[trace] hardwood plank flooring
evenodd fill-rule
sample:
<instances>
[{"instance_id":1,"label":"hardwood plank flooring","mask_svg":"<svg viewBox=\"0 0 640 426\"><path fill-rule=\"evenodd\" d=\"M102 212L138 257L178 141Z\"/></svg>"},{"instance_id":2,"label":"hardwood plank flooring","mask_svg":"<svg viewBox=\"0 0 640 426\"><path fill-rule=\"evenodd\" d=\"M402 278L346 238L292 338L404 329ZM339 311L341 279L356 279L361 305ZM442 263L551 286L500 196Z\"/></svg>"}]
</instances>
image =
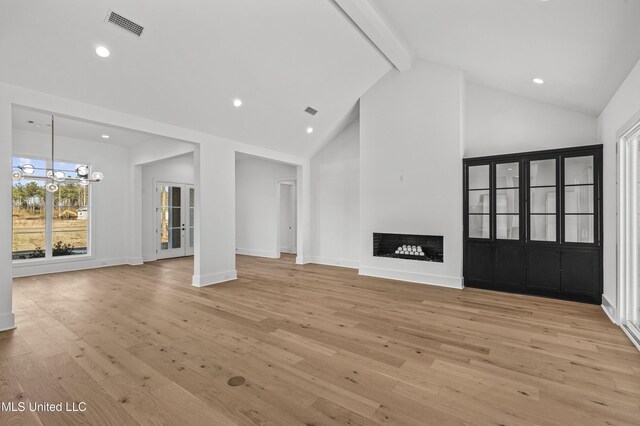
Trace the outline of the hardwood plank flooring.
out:
<instances>
[{"instance_id":1,"label":"hardwood plank flooring","mask_svg":"<svg viewBox=\"0 0 640 426\"><path fill-rule=\"evenodd\" d=\"M302 425L346 424L441 425L457 424L490 425L640 424L640 354L597 306L473 289L455 290L357 276L357 271L316 265L297 266L289 255L277 260L238 256L239 280L201 289L190 286L192 267L191 258L15 279L14 302L18 329L0 334L0 402L87 402L87 412L63 413L0 412L0 424L146 424L205 425L243 424ZM246 378L243 385L231 386L226 383L234 375Z\"/></svg>"}]
</instances>

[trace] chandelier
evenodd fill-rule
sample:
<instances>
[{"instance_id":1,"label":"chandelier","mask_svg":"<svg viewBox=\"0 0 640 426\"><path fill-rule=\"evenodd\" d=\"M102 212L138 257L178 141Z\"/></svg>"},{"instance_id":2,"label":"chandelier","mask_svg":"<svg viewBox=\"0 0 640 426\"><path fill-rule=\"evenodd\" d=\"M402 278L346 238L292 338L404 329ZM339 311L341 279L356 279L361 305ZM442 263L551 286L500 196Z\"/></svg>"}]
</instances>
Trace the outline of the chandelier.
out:
<instances>
[{"instance_id":1,"label":"chandelier","mask_svg":"<svg viewBox=\"0 0 640 426\"><path fill-rule=\"evenodd\" d=\"M39 168L35 167L31 164L23 164L19 166L12 171L12 176L14 180L20 180L24 177L28 177L29 180L46 180L45 188L48 192L55 193L59 188L59 184L66 182L74 182L87 187L90 183L100 182L104 176L102 172L91 172L88 165L78 164L75 169L75 176L67 176L68 170L56 170L55 165L55 154L54 117L52 114L51 119L51 168ZM37 170L45 171L44 176L36 174Z\"/></svg>"}]
</instances>

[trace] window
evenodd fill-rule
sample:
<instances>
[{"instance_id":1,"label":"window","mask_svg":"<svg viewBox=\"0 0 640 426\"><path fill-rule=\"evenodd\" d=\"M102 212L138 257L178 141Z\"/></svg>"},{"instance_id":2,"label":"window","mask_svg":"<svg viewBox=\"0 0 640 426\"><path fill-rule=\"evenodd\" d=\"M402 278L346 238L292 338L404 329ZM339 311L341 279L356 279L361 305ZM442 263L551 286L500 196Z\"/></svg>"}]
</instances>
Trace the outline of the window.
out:
<instances>
[{"instance_id":1,"label":"window","mask_svg":"<svg viewBox=\"0 0 640 426\"><path fill-rule=\"evenodd\" d=\"M45 190L46 181L31 179L27 175L20 180L14 180L12 190L12 210L13 222L12 259L17 260L48 258L89 254L89 191L87 186L83 186L75 182L61 182L58 192L50 193ZM43 176L50 164L44 159L20 157L13 157L13 170L23 164L32 164L36 170L32 176ZM64 172L68 176L74 176L77 163L56 162L53 168Z\"/></svg>"}]
</instances>

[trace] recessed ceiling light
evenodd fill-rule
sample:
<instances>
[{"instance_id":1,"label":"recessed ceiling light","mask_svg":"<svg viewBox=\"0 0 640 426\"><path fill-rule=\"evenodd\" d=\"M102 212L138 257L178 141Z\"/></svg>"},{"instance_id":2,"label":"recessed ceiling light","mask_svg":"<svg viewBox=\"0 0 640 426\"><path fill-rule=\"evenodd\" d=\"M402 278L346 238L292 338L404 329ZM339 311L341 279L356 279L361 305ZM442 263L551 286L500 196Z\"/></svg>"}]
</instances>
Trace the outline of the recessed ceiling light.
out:
<instances>
[{"instance_id":1,"label":"recessed ceiling light","mask_svg":"<svg viewBox=\"0 0 640 426\"><path fill-rule=\"evenodd\" d=\"M95 51L97 55L103 58L105 58L109 57L110 53L109 49L103 46L98 46Z\"/></svg>"},{"instance_id":2,"label":"recessed ceiling light","mask_svg":"<svg viewBox=\"0 0 640 426\"><path fill-rule=\"evenodd\" d=\"M242 104L242 100L238 98L237 98L233 100L233 105L236 107L240 107Z\"/></svg>"},{"instance_id":3,"label":"recessed ceiling light","mask_svg":"<svg viewBox=\"0 0 640 426\"><path fill-rule=\"evenodd\" d=\"M313 133L314 129L311 127L307 127L306 132L309 134Z\"/></svg>"},{"instance_id":4,"label":"recessed ceiling light","mask_svg":"<svg viewBox=\"0 0 640 426\"><path fill-rule=\"evenodd\" d=\"M104 139L109 139L110 137L109 135L105 134L103 134L102 137Z\"/></svg>"},{"instance_id":5,"label":"recessed ceiling light","mask_svg":"<svg viewBox=\"0 0 640 426\"><path fill-rule=\"evenodd\" d=\"M544 80L540 78L535 78L532 80L534 84L540 85L544 84Z\"/></svg>"}]
</instances>

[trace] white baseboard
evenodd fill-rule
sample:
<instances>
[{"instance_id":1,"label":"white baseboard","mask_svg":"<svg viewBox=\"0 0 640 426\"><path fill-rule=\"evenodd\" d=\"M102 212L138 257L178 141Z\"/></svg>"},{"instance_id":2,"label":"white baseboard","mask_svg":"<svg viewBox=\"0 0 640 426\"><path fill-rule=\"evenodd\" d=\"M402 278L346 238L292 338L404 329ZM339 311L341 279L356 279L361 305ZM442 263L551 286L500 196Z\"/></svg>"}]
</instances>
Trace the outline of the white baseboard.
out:
<instances>
[{"instance_id":1,"label":"white baseboard","mask_svg":"<svg viewBox=\"0 0 640 426\"><path fill-rule=\"evenodd\" d=\"M618 324L617 319L616 321L617 315L616 308L613 307L613 306L603 293L602 298L602 304L601 306L605 313L614 324Z\"/></svg>"},{"instance_id":2,"label":"white baseboard","mask_svg":"<svg viewBox=\"0 0 640 426\"><path fill-rule=\"evenodd\" d=\"M39 275L74 271L99 268L129 264L130 258L124 257L122 258L99 259L81 260L70 259L69 261L58 261L50 263L46 263L40 264L36 261L27 264L23 263L18 265L16 264L13 265L13 278Z\"/></svg>"},{"instance_id":3,"label":"white baseboard","mask_svg":"<svg viewBox=\"0 0 640 426\"><path fill-rule=\"evenodd\" d=\"M365 267L359 267L359 275L375 277L409 282L444 287L458 289L463 289L462 277L453 277L433 275L413 272L400 271L381 268Z\"/></svg>"},{"instance_id":4,"label":"white baseboard","mask_svg":"<svg viewBox=\"0 0 640 426\"><path fill-rule=\"evenodd\" d=\"M313 263L310 261L310 257L306 257L306 258L300 255L297 255L296 258L296 262L294 262L298 265L304 265L309 263Z\"/></svg>"},{"instance_id":5,"label":"white baseboard","mask_svg":"<svg viewBox=\"0 0 640 426\"><path fill-rule=\"evenodd\" d=\"M0 332L5 331L11 330L15 328L16 328L15 323L15 315L12 313L6 313L8 314L4 314L0 315Z\"/></svg>"},{"instance_id":6,"label":"white baseboard","mask_svg":"<svg viewBox=\"0 0 640 426\"><path fill-rule=\"evenodd\" d=\"M359 262L355 260L350 260L346 259L325 257L317 256L313 256L308 258L308 263L320 264L323 265L341 267L354 269L358 269L359 265Z\"/></svg>"},{"instance_id":7,"label":"white baseboard","mask_svg":"<svg viewBox=\"0 0 640 426\"><path fill-rule=\"evenodd\" d=\"M237 248L236 250L236 254L252 256L270 258L279 258L281 253L268 250L245 249Z\"/></svg>"},{"instance_id":8,"label":"white baseboard","mask_svg":"<svg viewBox=\"0 0 640 426\"><path fill-rule=\"evenodd\" d=\"M203 287L230 281L237 279L237 271L235 270L225 272L212 274L200 275L193 275L192 280L192 285L196 287Z\"/></svg>"},{"instance_id":9,"label":"white baseboard","mask_svg":"<svg viewBox=\"0 0 640 426\"><path fill-rule=\"evenodd\" d=\"M157 254L156 253L152 253L150 254L143 254L142 258L143 262L150 262L158 260L157 258Z\"/></svg>"},{"instance_id":10,"label":"white baseboard","mask_svg":"<svg viewBox=\"0 0 640 426\"><path fill-rule=\"evenodd\" d=\"M142 265L144 262L144 258L142 257L133 257L129 258L128 264L132 266Z\"/></svg>"}]
</instances>

